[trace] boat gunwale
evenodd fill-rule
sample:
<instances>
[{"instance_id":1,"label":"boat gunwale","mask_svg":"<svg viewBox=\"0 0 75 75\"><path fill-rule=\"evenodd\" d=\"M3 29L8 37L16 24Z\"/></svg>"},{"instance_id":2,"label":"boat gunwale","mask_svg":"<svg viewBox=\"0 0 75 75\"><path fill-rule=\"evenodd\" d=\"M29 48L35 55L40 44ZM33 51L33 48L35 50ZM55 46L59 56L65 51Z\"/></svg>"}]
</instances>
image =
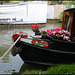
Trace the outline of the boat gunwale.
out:
<instances>
[{"instance_id":1,"label":"boat gunwale","mask_svg":"<svg viewBox=\"0 0 75 75\"><path fill-rule=\"evenodd\" d=\"M34 45L23 41L21 41L22 43L27 45L32 46L36 48L49 51L57 53L69 54L73 54L74 56L75 52L65 51L53 49L46 48L39 46ZM19 39L19 41L20 41L20 40Z\"/></svg>"},{"instance_id":2,"label":"boat gunwale","mask_svg":"<svg viewBox=\"0 0 75 75\"><path fill-rule=\"evenodd\" d=\"M72 43L72 44L75 44L75 42L72 41L64 41L64 40L55 39L50 36L48 36L50 39L39 39L39 38L25 38L25 37L21 37L25 39L31 39L32 40L48 41L48 42L52 42L52 41L54 42L55 41L56 42L57 41L57 42L63 42L63 43ZM53 40L51 41L51 40Z\"/></svg>"},{"instance_id":3,"label":"boat gunwale","mask_svg":"<svg viewBox=\"0 0 75 75\"><path fill-rule=\"evenodd\" d=\"M47 36L53 41L58 42L69 43L75 44L75 42L71 41L66 41L57 39L51 38L53 37Z\"/></svg>"}]
</instances>

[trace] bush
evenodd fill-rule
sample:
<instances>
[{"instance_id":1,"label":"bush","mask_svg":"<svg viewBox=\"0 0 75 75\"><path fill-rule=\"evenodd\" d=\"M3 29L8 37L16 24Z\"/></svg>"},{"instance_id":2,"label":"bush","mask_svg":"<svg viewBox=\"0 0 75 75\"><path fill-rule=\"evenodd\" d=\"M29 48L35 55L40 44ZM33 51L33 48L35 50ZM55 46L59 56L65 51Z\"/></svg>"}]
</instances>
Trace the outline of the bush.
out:
<instances>
[{"instance_id":1,"label":"bush","mask_svg":"<svg viewBox=\"0 0 75 75\"><path fill-rule=\"evenodd\" d=\"M57 21L60 23L62 23L63 15L63 10L60 14L60 20Z\"/></svg>"}]
</instances>

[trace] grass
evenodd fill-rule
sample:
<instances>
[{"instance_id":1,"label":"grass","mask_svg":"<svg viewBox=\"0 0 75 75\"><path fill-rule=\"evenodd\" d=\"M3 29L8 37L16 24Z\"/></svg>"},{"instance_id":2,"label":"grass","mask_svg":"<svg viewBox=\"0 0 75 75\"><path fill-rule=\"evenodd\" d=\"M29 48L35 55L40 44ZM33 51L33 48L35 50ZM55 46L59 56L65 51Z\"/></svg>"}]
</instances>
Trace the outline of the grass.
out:
<instances>
[{"instance_id":1,"label":"grass","mask_svg":"<svg viewBox=\"0 0 75 75\"><path fill-rule=\"evenodd\" d=\"M24 72L19 74L42 74L42 70L30 70L32 71L27 70Z\"/></svg>"},{"instance_id":2,"label":"grass","mask_svg":"<svg viewBox=\"0 0 75 75\"><path fill-rule=\"evenodd\" d=\"M16 75L21 74L35 74L33 75L37 74L39 75L40 74L47 74L45 75L52 74L73 74L74 75L75 73L75 64L69 64L71 65L65 64L60 64L62 65L53 66L49 68L48 69L47 71L39 70L26 70L23 72L19 73L15 73ZM14 75L14 74L13 73L13 75Z\"/></svg>"},{"instance_id":3,"label":"grass","mask_svg":"<svg viewBox=\"0 0 75 75\"><path fill-rule=\"evenodd\" d=\"M0 1L0 4L7 3L14 3L25 2L33 2L31 1L21 1L23 0L18 1L12 0L14 1Z\"/></svg>"},{"instance_id":4,"label":"grass","mask_svg":"<svg viewBox=\"0 0 75 75\"><path fill-rule=\"evenodd\" d=\"M59 65L54 67L54 66L48 69L45 74L75 74L75 64L70 64L72 65L63 64L65 65Z\"/></svg>"}]
</instances>

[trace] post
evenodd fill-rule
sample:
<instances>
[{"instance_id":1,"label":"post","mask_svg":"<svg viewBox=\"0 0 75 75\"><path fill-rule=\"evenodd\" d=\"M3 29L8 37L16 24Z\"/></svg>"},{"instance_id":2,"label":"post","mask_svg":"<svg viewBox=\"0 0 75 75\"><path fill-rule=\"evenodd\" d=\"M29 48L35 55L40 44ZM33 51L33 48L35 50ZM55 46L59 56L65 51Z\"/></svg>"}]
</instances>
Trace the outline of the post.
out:
<instances>
[{"instance_id":1,"label":"post","mask_svg":"<svg viewBox=\"0 0 75 75\"><path fill-rule=\"evenodd\" d=\"M3 60L1 59L7 55L7 54L13 47L18 41L21 37L21 34L14 43L15 44L12 44L9 48L3 55L0 59L1 60Z\"/></svg>"}]
</instances>

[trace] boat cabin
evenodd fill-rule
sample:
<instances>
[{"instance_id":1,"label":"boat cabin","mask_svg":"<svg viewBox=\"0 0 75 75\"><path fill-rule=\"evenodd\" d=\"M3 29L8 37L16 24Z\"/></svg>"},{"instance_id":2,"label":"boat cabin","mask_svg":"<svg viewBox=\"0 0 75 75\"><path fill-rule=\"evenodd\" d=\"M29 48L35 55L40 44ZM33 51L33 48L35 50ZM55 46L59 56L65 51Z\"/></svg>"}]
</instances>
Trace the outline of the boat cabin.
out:
<instances>
[{"instance_id":1,"label":"boat cabin","mask_svg":"<svg viewBox=\"0 0 75 75\"><path fill-rule=\"evenodd\" d=\"M62 25L62 29L69 30L67 31L71 32L71 40L74 41L75 41L75 8L73 8L71 9L65 10L63 13L63 18Z\"/></svg>"}]
</instances>

